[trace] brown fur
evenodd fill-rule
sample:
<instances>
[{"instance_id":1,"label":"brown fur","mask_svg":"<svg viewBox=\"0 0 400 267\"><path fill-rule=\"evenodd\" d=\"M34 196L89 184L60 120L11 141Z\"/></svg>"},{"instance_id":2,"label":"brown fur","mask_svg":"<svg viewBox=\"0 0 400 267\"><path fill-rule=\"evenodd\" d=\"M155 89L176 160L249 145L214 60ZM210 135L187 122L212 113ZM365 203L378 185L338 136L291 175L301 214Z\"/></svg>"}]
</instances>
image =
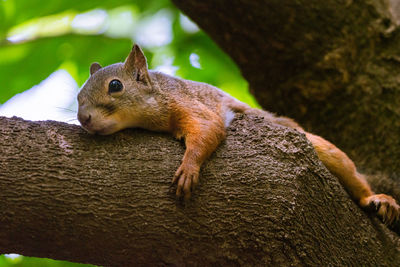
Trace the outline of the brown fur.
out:
<instances>
[{"instance_id":1,"label":"brown fur","mask_svg":"<svg viewBox=\"0 0 400 267\"><path fill-rule=\"evenodd\" d=\"M78 96L79 105L78 118L82 125L89 133L110 134L128 127L139 127L155 131L164 131L172 133L176 138L185 140L186 150L181 163L172 181L177 184L177 196L184 195L185 199L190 198L193 189L198 184L200 167L203 163L213 152L225 137L225 126L233 117L232 113L243 113L261 116L274 123L293 128L305 134L307 138L313 145L319 158L324 164L338 179L351 196L360 206L365 208L375 205L378 214L389 224L399 219L400 208L392 197L383 194L377 195L373 193L362 175L357 172L354 164L345 153L332 144L321 137L307 132L292 119L284 117L278 117L266 111L251 108L246 104L238 101L219 89L208 84L185 80L148 70L145 56L139 47L135 45L125 62L111 65L103 68L96 62L90 68L91 76L85 84ZM123 83L123 89L118 92L110 92L108 88L110 81L117 79Z\"/></svg>"},{"instance_id":2,"label":"brown fur","mask_svg":"<svg viewBox=\"0 0 400 267\"><path fill-rule=\"evenodd\" d=\"M181 196L183 191L185 198L190 198L192 188L194 188L198 183L199 169L202 164L211 154L225 137L224 125L221 117L200 103L193 103L202 108L200 112L193 112L191 106L185 106L174 103L171 106L170 131L179 139L183 137L185 139L186 149L182 162L173 179L173 183L178 182L177 191L177 195ZM190 104L191 101L185 102Z\"/></svg>"}]
</instances>

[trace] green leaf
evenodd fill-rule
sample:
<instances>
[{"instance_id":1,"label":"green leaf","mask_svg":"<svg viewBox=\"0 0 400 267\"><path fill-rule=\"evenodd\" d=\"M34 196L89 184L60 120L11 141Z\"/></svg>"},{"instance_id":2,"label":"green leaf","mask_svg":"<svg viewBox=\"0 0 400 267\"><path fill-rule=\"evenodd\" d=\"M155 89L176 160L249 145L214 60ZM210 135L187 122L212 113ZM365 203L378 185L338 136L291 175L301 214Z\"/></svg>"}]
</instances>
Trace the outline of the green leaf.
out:
<instances>
[{"instance_id":1,"label":"green leaf","mask_svg":"<svg viewBox=\"0 0 400 267\"><path fill-rule=\"evenodd\" d=\"M88 70L91 63L97 61L104 65L111 64L125 59L127 52L131 49L132 41L128 39L112 39L101 35L93 36L66 35L61 37L37 39L28 43L14 44L0 47L0 80L2 87L0 90L0 103L3 103L15 94L22 92L41 82L53 72L62 66L66 66L67 61L70 66L74 64L74 70L71 74L81 85L88 77Z\"/></svg>"}]
</instances>

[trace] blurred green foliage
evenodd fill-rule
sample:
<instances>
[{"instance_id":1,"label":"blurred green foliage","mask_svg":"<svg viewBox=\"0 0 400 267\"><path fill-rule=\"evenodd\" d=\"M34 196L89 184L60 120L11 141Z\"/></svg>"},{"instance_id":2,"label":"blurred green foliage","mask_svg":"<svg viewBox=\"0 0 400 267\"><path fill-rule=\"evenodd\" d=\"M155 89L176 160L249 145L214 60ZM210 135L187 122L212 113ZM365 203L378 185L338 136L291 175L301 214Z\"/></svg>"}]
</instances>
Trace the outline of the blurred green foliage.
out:
<instances>
[{"instance_id":1,"label":"blurred green foliage","mask_svg":"<svg viewBox=\"0 0 400 267\"><path fill-rule=\"evenodd\" d=\"M14 95L28 89L37 84L59 68L66 69L81 86L88 76L88 68L92 62L96 61L104 65L123 61L129 52L132 44L140 32L141 22L147 20L161 10L168 14L172 26L171 41L159 46L142 46L149 61L149 67L154 68L164 63L159 59L166 56L173 59L171 64L177 68L176 75L188 79L206 82L221 88L237 98L254 106L258 105L247 91L247 84L233 62L201 31L187 32L181 25L182 15L168 0L129 1L125 0L114 1L106 0L93 1L61 0L46 1L32 0L0 0L0 82L2 86L0 90L0 104L5 102ZM95 9L107 12L108 19L103 28L90 31L81 30L71 27L73 19L78 15ZM116 21L123 25L113 25L113 16L130 12L131 24L131 33L113 34L113 30L123 27L124 22ZM194 52L197 56L200 68L193 65L189 58ZM13 42L9 41L18 35L19 39Z\"/></svg>"},{"instance_id":2,"label":"blurred green foliage","mask_svg":"<svg viewBox=\"0 0 400 267\"><path fill-rule=\"evenodd\" d=\"M170 40L163 41L161 45L142 45L151 69L162 65L169 64L176 69L176 75L188 79L210 83L226 91L235 97L254 106L258 105L248 92L247 83L242 77L238 69L231 59L222 52L206 34L195 28L185 29L184 25L185 17L167 0L117 0L82 1L78 0L0 0L0 105L16 94L24 91L39 83L59 68L67 70L77 82L80 87L89 75L89 67L92 62L98 62L103 66L124 60L131 48L133 42L137 42L136 38L140 37L142 25L161 11L165 13L171 27ZM85 266L65 262L25 257L19 257L13 260L0 255L0 266ZM106 14L107 20L96 29L72 27L79 14L85 14L94 10L100 10L100 14Z\"/></svg>"},{"instance_id":3,"label":"blurred green foliage","mask_svg":"<svg viewBox=\"0 0 400 267\"><path fill-rule=\"evenodd\" d=\"M74 263L63 261L58 261L49 259L39 258L27 257L21 256L10 258L6 257L2 254L0 257L0 267L55 267L86 267L95 266L93 265Z\"/></svg>"}]
</instances>

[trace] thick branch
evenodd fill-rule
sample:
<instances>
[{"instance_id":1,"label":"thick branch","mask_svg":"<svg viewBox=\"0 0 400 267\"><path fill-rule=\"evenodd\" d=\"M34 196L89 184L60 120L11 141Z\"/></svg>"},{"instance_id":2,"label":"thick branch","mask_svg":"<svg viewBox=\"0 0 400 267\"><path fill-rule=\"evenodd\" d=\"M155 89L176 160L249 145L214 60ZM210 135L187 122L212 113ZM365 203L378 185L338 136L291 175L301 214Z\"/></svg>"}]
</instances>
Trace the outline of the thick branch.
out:
<instances>
[{"instance_id":1,"label":"thick branch","mask_svg":"<svg viewBox=\"0 0 400 267\"><path fill-rule=\"evenodd\" d=\"M276 265L392 265L400 262L399 240L375 218L368 215L352 202L334 177L330 175L318 160L312 148L302 135L293 130L271 125L259 118L240 117L234 121L228 132L228 137L202 169L200 186L195 190L193 199L186 203L176 200L170 182L184 152L184 146L167 135L139 130L127 130L111 136L90 136L78 127L57 122L31 122L16 118L0 118L0 252L14 253L104 265L123 266L152 264L163 265Z\"/></svg>"},{"instance_id":2,"label":"thick branch","mask_svg":"<svg viewBox=\"0 0 400 267\"><path fill-rule=\"evenodd\" d=\"M399 58L400 48L399 15L393 6L397 1L375 0L362 1L342 0L254 0L250 1L238 0L195 0L191 1L173 0L175 4L187 14L227 52L239 66L251 89L261 105L268 110L294 118L310 131L323 136L343 149L364 169L385 170L400 177L400 155L398 147L400 136L399 106L400 92L399 74L400 70Z\"/></svg>"}]
</instances>

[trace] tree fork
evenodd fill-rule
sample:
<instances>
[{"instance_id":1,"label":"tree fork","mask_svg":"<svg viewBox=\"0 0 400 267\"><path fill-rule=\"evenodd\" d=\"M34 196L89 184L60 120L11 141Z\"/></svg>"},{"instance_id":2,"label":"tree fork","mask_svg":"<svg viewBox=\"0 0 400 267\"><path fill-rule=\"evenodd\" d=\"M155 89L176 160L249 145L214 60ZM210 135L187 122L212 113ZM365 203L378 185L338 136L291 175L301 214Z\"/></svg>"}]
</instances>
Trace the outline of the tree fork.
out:
<instances>
[{"instance_id":1,"label":"tree fork","mask_svg":"<svg viewBox=\"0 0 400 267\"><path fill-rule=\"evenodd\" d=\"M196 0L192 1L172 0L176 5L191 18L237 63L259 103L267 110L296 119L308 131L318 134L331 141L346 152L358 165L371 172L384 171L400 182L400 155L398 147L400 136L399 103L400 95L400 45L400 5L395 0L373 0L363 1L341 0L271 0L267 1L257 0L250 1L236 0Z\"/></svg>"}]
</instances>

